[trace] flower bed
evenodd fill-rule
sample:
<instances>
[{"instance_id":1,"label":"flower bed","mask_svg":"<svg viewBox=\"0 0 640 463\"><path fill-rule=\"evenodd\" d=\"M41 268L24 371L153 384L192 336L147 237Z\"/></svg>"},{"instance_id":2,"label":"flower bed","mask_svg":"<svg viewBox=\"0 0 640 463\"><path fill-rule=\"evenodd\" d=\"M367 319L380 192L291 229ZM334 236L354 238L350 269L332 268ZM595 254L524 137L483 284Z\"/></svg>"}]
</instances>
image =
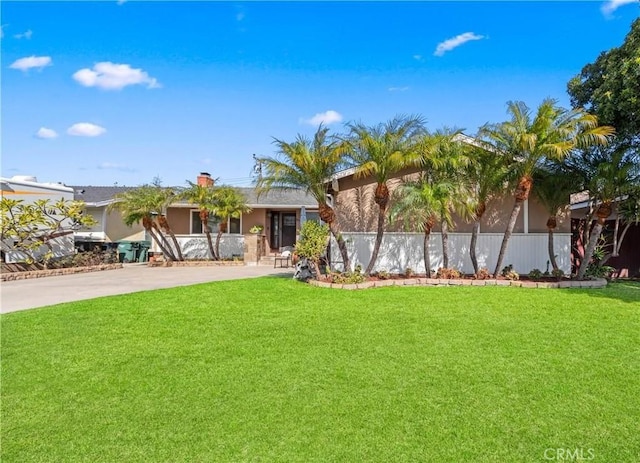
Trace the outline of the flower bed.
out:
<instances>
[{"instance_id":1,"label":"flower bed","mask_svg":"<svg viewBox=\"0 0 640 463\"><path fill-rule=\"evenodd\" d=\"M11 281L36 278L83 273L123 268L123 264L119 263L114 263L112 264L104 264L92 266L84 266L63 268L40 270L35 270L27 271L2 273L0 276L0 281Z\"/></svg>"},{"instance_id":2,"label":"flower bed","mask_svg":"<svg viewBox=\"0 0 640 463\"><path fill-rule=\"evenodd\" d=\"M579 281L565 279L560 281L537 281L527 280L487 279L482 280L465 278L455 279L442 279L415 277L405 277L395 276L387 279L372 279L359 283L334 283L326 281L309 280L309 283L315 286L327 288L333 288L350 290L363 289L392 286L508 286L530 288L601 288L607 286L607 280L602 279Z\"/></svg>"}]
</instances>

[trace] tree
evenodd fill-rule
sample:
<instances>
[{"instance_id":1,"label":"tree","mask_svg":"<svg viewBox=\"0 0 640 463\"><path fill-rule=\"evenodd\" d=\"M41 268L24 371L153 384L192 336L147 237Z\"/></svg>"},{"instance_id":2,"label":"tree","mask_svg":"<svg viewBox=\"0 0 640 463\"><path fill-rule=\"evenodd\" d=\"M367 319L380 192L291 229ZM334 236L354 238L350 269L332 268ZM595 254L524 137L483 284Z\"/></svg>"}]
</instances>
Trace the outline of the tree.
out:
<instances>
[{"instance_id":1,"label":"tree","mask_svg":"<svg viewBox=\"0 0 640 463\"><path fill-rule=\"evenodd\" d=\"M491 199L501 196L505 191L509 182L510 170L504 155L493 150L485 148L481 145L470 145L469 150L470 161L467 167L467 178L472 199L475 206L473 217L474 222L471 237L469 252L475 274L479 272L477 257L477 240L480 230L480 225L486 211L488 203Z\"/></svg>"},{"instance_id":2,"label":"tree","mask_svg":"<svg viewBox=\"0 0 640 463\"><path fill-rule=\"evenodd\" d=\"M354 178L372 176L377 183L374 195L374 201L378 206L378 216L376 238L371 258L365 270L366 275L370 274L375 265L383 237L387 212L390 196L388 181L393 175L410 164L413 153L416 148L419 137L424 131L424 123L422 118L418 116L398 116L384 124L368 127L361 123L351 123L346 125L351 132L346 139L350 161L355 168Z\"/></svg>"},{"instance_id":3,"label":"tree","mask_svg":"<svg viewBox=\"0 0 640 463\"><path fill-rule=\"evenodd\" d=\"M579 185L577 177L570 174L562 164L554 163L550 163L534 173L534 185L533 190L541 204L543 205L549 215L546 224L548 231L548 251L549 257L553 270L558 271L558 265L555 257L554 232L557 227L557 217L561 210L570 203L570 196L579 189Z\"/></svg>"},{"instance_id":4,"label":"tree","mask_svg":"<svg viewBox=\"0 0 640 463\"><path fill-rule=\"evenodd\" d=\"M53 202L47 199L36 200L30 203L26 203L22 200L11 199L3 196L0 202L0 209L2 213L2 220L0 224L0 245L3 253L11 251L16 251L26 257L27 263L42 263L46 266L48 262L53 256L53 241L57 238L71 234L79 227L86 226L92 226L97 223L92 216L84 214L85 208L85 203L81 201L71 201L63 199Z\"/></svg>"},{"instance_id":5,"label":"tree","mask_svg":"<svg viewBox=\"0 0 640 463\"><path fill-rule=\"evenodd\" d=\"M114 196L115 201L109 205L109 210L118 210L122 213L125 224L129 226L135 223L140 223L158 245L165 256L170 260L183 260L180 248L175 235L171 234L177 255L162 231L171 230L165 217L164 212L174 198L174 193L172 189L163 188L157 185L143 185L134 189L120 193Z\"/></svg>"},{"instance_id":6,"label":"tree","mask_svg":"<svg viewBox=\"0 0 640 463\"><path fill-rule=\"evenodd\" d=\"M541 104L534 116L524 102L507 102L507 108L511 119L499 124L487 124L480 129L480 136L492 145L492 149L507 156L518 180L514 193L515 202L507 224L494 272L494 277L498 276L508 244L523 203L528 199L533 183L533 175L543 162L547 160L560 161L575 149L598 145L606 145L614 132L613 128L608 126L598 126L597 118L581 109L567 110L557 106L555 100L546 99Z\"/></svg>"},{"instance_id":7,"label":"tree","mask_svg":"<svg viewBox=\"0 0 640 463\"><path fill-rule=\"evenodd\" d=\"M257 159L262 168L262 174L256 181L256 189L260 195L274 188L303 189L313 196L319 206L319 215L322 221L327 224L338 245L345 271L351 269L346 244L340 232L333 207L328 204L327 196L328 192L328 181L343 165L343 158L344 148L339 140L331 139L327 136L328 128L320 126L311 141L300 134L292 144L275 138L274 142L278 149L277 157L267 157Z\"/></svg>"},{"instance_id":8,"label":"tree","mask_svg":"<svg viewBox=\"0 0 640 463\"><path fill-rule=\"evenodd\" d=\"M227 232L227 223L230 218L239 218L244 213L249 213L252 209L247 205L245 196L237 189L230 186L213 187L213 199L211 211L214 215L220 219L219 229L216 237L215 250L217 256L221 256L219 248L222 234Z\"/></svg>"},{"instance_id":9,"label":"tree","mask_svg":"<svg viewBox=\"0 0 640 463\"><path fill-rule=\"evenodd\" d=\"M418 179L405 181L397 187L393 193L393 200L389 213L390 221L402 221L406 230L418 230L424 233L423 244L423 255L427 278L431 272L431 265L429 253L429 242L431 233L434 226L438 221L452 223L452 219L448 205L451 197L455 191L455 185L447 181L436 183L424 173L421 173Z\"/></svg>"},{"instance_id":10,"label":"tree","mask_svg":"<svg viewBox=\"0 0 640 463\"><path fill-rule=\"evenodd\" d=\"M568 92L571 98L571 106L583 108L597 116L600 122L615 127L616 131L616 139L614 145L620 144L626 148L634 148L637 154L640 144L640 81L640 17L632 23L631 29L621 46L601 53L595 61L586 65L577 76L573 77L568 84Z\"/></svg>"},{"instance_id":11,"label":"tree","mask_svg":"<svg viewBox=\"0 0 640 463\"><path fill-rule=\"evenodd\" d=\"M572 175L580 179L582 189L589 191L589 195L591 207L582 224L582 243L586 244L577 273L577 279L584 279L590 263L606 222L613 212L616 203L624 202L625 197L633 201L640 185L640 164L636 162L634 153L626 149L621 144L613 149L604 148L585 150L575 154L567 160ZM614 254L620 248L624 235L619 238L615 229L613 248ZM633 213L627 215L633 222ZM620 216L616 220L616 225L619 225ZM590 226L595 218L595 224Z\"/></svg>"},{"instance_id":12,"label":"tree","mask_svg":"<svg viewBox=\"0 0 640 463\"><path fill-rule=\"evenodd\" d=\"M209 225L209 218L214 209L215 193L213 185L207 186L191 183L193 182L188 181L189 187L184 190L180 193L181 197L190 203L198 206L199 210L199 215L202 225L202 230L205 234L207 240L209 252L213 260L219 260L219 254L215 251L211 235L211 229Z\"/></svg>"},{"instance_id":13,"label":"tree","mask_svg":"<svg viewBox=\"0 0 640 463\"><path fill-rule=\"evenodd\" d=\"M315 221L307 221L301 226L300 238L296 244L295 249L297 255L301 258L306 258L314 267L316 278L320 279L321 275L319 263L327 247L329 238L329 230L327 225L321 225Z\"/></svg>"}]
</instances>

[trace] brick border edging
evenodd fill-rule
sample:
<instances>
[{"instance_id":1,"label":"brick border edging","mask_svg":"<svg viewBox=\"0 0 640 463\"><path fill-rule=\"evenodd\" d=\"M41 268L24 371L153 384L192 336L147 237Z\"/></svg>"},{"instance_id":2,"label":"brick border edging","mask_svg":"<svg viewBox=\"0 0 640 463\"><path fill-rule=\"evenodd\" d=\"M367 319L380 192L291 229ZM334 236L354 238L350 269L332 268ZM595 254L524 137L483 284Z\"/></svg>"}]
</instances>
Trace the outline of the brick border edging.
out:
<instances>
[{"instance_id":1,"label":"brick border edging","mask_svg":"<svg viewBox=\"0 0 640 463\"><path fill-rule=\"evenodd\" d=\"M372 281L355 284L340 284L314 280L309 280L310 285L318 287L350 290L365 289L392 286L508 286L528 288L542 288L546 289L555 288L604 288L607 284L607 280L602 278L594 280L577 281L543 282L517 281L488 279L484 280L457 279L407 278L409 279L386 280Z\"/></svg>"},{"instance_id":2,"label":"brick border edging","mask_svg":"<svg viewBox=\"0 0 640 463\"><path fill-rule=\"evenodd\" d=\"M148 267L200 267L223 266L243 266L245 262L241 261L159 261L151 262L151 261L147 263Z\"/></svg>"},{"instance_id":3,"label":"brick border edging","mask_svg":"<svg viewBox=\"0 0 640 463\"><path fill-rule=\"evenodd\" d=\"M104 264L95 266L75 267L57 269L39 270L19 272L12 272L2 273L0 276L0 281L12 281L37 278L83 273L123 268L123 264L119 263L114 264Z\"/></svg>"}]
</instances>

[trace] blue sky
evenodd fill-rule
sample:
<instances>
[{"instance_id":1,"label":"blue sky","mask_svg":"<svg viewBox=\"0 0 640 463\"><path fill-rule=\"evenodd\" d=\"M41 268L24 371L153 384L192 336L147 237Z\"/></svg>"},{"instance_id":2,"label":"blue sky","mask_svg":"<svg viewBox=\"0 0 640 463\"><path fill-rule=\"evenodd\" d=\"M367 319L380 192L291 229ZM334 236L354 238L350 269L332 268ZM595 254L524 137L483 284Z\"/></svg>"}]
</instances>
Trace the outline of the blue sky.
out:
<instances>
[{"instance_id":1,"label":"blue sky","mask_svg":"<svg viewBox=\"0 0 640 463\"><path fill-rule=\"evenodd\" d=\"M132 0L92 2L1 2L2 176L35 175L41 181L58 181L73 185L140 185L158 176L167 185L183 185L204 170L224 183L249 186L254 155L274 155L273 137L292 142L297 134L312 135L321 119L338 134L350 120L376 125L398 114L421 114L430 128L457 127L472 135L482 123L504 121L507 100L523 100L533 108L545 97L554 97L564 106L570 106L565 83L601 52L621 44L640 8L635 0L568 2L150 2Z\"/></svg>"}]
</instances>

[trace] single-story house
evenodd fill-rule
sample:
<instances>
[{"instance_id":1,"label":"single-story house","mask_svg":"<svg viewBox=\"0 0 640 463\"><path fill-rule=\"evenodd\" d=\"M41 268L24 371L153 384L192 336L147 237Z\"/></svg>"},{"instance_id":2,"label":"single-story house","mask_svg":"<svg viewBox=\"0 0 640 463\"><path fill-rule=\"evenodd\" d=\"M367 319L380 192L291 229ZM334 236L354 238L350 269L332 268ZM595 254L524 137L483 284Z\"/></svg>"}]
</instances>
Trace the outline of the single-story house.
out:
<instances>
[{"instance_id":1,"label":"single-story house","mask_svg":"<svg viewBox=\"0 0 640 463\"><path fill-rule=\"evenodd\" d=\"M237 218L229 219L226 232L221 239L221 256L228 258L244 255L244 236L250 234L252 227L259 225L263 227L262 234L264 255L275 254L283 247L294 245L300 230L301 218L308 220L318 220L318 205L314 198L302 190L274 189L267 193L258 196L254 188L248 187L238 187L252 211ZM129 227L124 224L120 211L108 211L106 207L113 202L116 194L131 190L136 187L73 186L75 199L84 201L87 205L87 212L95 218L98 224L93 227L78 231L75 236L77 245L87 248L100 244L125 240L150 240L142 226L138 224ZM176 236L186 258L207 258L208 249L197 206L184 201L177 201L166 209L166 217L173 232ZM198 183L204 185L213 185L213 180L209 173L203 172L197 178ZM209 225L214 235L218 233L219 223L215 217L211 217ZM161 252L156 243L152 243L151 252Z\"/></svg>"},{"instance_id":2,"label":"single-story house","mask_svg":"<svg viewBox=\"0 0 640 463\"><path fill-rule=\"evenodd\" d=\"M237 219L228 219L227 230L221 242L221 257L230 257L243 254L244 236L251 234L250 230L255 226L263 226L265 255L277 253L282 247L294 245L300 232L301 218L305 220L319 220L317 200L303 190L287 189L274 189L259 196L252 187L239 187L237 188L245 197L248 205L253 210ZM205 236L202 232L202 226L197 205L184 201L173 203L166 211L167 219L188 257L206 257L207 249ZM203 185L214 184L210 174L203 172L197 178L197 183ZM212 217L209 224L214 234L218 232L219 226L216 218Z\"/></svg>"},{"instance_id":3,"label":"single-story house","mask_svg":"<svg viewBox=\"0 0 640 463\"><path fill-rule=\"evenodd\" d=\"M337 173L328 183L330 199L333 203L340 229L347 242L352 266L361 265L365 268L371 256L376 235L378 207L373 200L376 183L372 177L356 177L354 168ZM519 216L504 259L504 265L512 264L517 273L526 274L536 268L544 271L550 268L547 249L548 231L546 225L548 214L533 193L524 205ZM387 225L378 259L374 271L404 272L408 268L420 273L424 272L423 245L423 233L407 231L399 223ZM490 202L482 219L477 245L478 265L493 271L506 227L514 202L511 195ZM455 218L456 228L449 231L449 266L466 273L473 273L473 267L468 253L473 223ZM558 266L567 274L571 269L571 232L568 208L558 216L557 227L554 232ZM432 270L442 267L442 245L439 224L433 230L429 248ZM406 169L397 173L388 183L391 192L406 178L416 174L416 169ZM332 246L331 261L341 260L336 246Z\"/></svg>"},{"instance_id":4,"label":"single-story house","mask_svg":"<svg viewBox=\"0 0 640 463\"><path fill-rule=\"evenodd\" d=\"M114 200L116 194L125 192L134 188L122 186L72 186L74 193L74 199L85 202L86 206L85 213L91 215L97 223L91 227L86 227L76 231L74 235L76 247L83 250L89 250L107 243L116 242L125 240L138 241L148 239L145 231L141 224L135 224L130 227L124 224L121 213L117 210L108 211L108 207Z\"/></svg>"}]
</instances>

